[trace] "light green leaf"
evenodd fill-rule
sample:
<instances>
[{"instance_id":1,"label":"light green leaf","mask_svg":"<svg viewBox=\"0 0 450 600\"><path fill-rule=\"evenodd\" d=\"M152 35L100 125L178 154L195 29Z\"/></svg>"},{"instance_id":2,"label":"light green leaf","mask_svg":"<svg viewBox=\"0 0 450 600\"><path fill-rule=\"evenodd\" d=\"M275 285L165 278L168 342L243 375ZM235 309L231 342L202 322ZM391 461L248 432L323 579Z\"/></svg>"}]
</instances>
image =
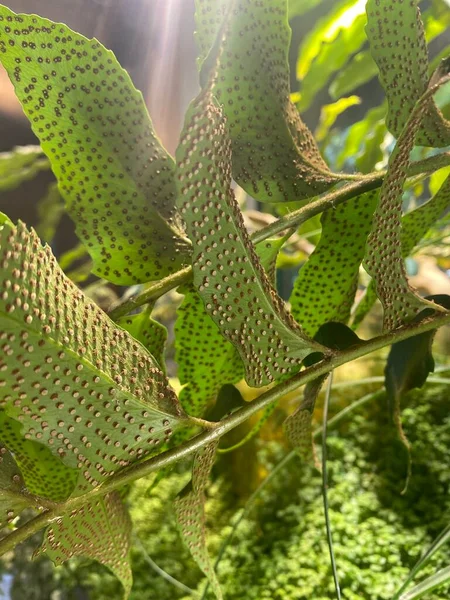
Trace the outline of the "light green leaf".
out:
<instances>
[{"instance_id":1,"label":"light green leaf","mask_svg":"<svg viewBox=\"0 0 450 600\"><path fill-rule=\"evenodd\" d=\"M288 0L288 11L289 19L299 16L301 16L314 8L320 4L324 0Z\"/></svg>"},{"instance_id":2,"label":"light green leaf","mask_svg":"<svg viewBox=\"0 0 450 600\"><path fill-rule=\"evenodd\" d=\"M0 153L0 193L14 189L26 181L35 178L41 171L50 170L50 165L48 160L45 156L40 146L25 146L13 148L13 151Z\"/></svg>"},{"instance_id":3,"label":"light green leaf","mask_svg":"<svg viewBox=\"0 0 450 600\"><path fill-rule=\"evenodd\" d=\"M356 54L339 72L331 84L329 90L330 94L333 99L337 99L344 95L349 93L370 80L378 74L378 68L369 51L363 51Z\"/></svg>"},{"instance_id":4,"label":"light green leaf","mask_svg":"<svg viewBox=\"0 0 450 600\"><path fill-rule=\"evenodd\" d=\"M383 305L385 330L391 330L408 321L423 308L424 300L414 293L408 284L401 244L402 193L410 160L410 153L422 119L429 109L429 102L437 88L449 78L438 72L432 77L430 85L417 103L408 119L389 160L388 171L381 188L379 202L374 214L372 229L367 241L367 249L365 263L366 269L373 278L378 297Z\"/></svg>"},{"instance_id":5,"label":"light green leaf","mask_svg":"<svg viewBox=\"0 0 450 600\"><path fill-rule=\"evenodd\" d=\"M0 297L1 381L0 406L8 415L21 422L23 436L46 445L69 467L80 469L83 477L79 490L94 486L119 469L152 453L155 447L168 439L185 418L173 391L151 355L125 331L115 326L101 309L88 300L62 273L48 246L42 247L35 233L20 223L15 229L0 228L0 266L2 270Z\"/></svg>"},{"instance_id":6,"label":"light green leaf","mask_svg":"<svg viewBox=\"0 0 450 600\"><path fill-rule=\"evenodd\" d=\"M191 482L174 501L174 508L178 526L183 540L190 551L197 564L207 577L213 591L218 600L222 600L222 592L209 555L206 544L204 499L204 491L208 481L210 472L214 463L218 442L212 442L200 450L195 454Z\"/></svg>"},{"instance_id":7,"label":"light green leaf","mask_svg":"<svg viewBox=\"0 0 450 600\"><path fill-rule=\"evenodd\" d=\"M396 2L389 0L367 0L367 11L368 21L366 29L372 55L378 65L380 78L388 100L387 127L397 138L401 133L415 104L426 90L429 78L428 71L428 54L424 31L417 0L400 0ZM421 145L442 147L450 144L450 123L444 119L431 96L427 101L427 105L421 126L418 132L416 143Z\"/></svg>"},{"instance_id":8,"label":"light green leaf","mask_svg":"<svg viewBox=\"0 0 450 600\"><path fill-rule=\"evenodd\" d=\"M430 593L434 589L446 583L450 580L450 565L438 571L434 574L426 578L426 579L415 586L410 590L404 593L400 598L400 600L417 600Z\"/></svg>"},{"instance_id":9,"label":"light green leaf","mask_svg":"<svg viewBox=\"0 0 450 600\"><path fill-rule=\"evenodd\" d=\"M56 183L52 183L48 188L46 195L37 202L38 223L35 228L38 235L43 241L50 243L53 239L62 217L65 211L63 202Z\"/></svg>"},{"instance_id":10,"label":"light green leaf","mask_svg":"<svg viewBox=\"0 0 450 600\"><path fill-rule=\"evenodd\" d=\"M21 473L10 451L0 439L0 528L11 522L21 511L31 504L21 493L25 487Z\"/></svg>"},{"instance_id":11,"label":"light green leaf","mask_svg":"<svg viewBox=\"0 0 450 600\"><path fill-rule=\"evenodd\" d=\"M367 237L371 228L371 217L375 209L378 195L376 190L357 197L335 208L330 209L322 215L322 232L320 240L314 251L300 271L295 283L290 300L292 314L308 335L313 336L321 325L329 321L347 322L354 299L358 283L359 269L364 256Z\"/></svg>"},{"instance_id":12,"label":"light green leaf","mask_svg":"<svg viewBox=\"0 0 450 600\"><path fill-rule=\"evenodd\" d=\"M217 59L217 75L212 91L220 104L227 120L233 151L233 178L251 195L261 201L274 202L284 202L305 199L323 192L339 180L331 173L321 156L311 133L302 121L296 108L289 99L289 79L288 56L290 33L287 17L287 4L285 0L235 0L227 14L227 20L221 23L217 15L220 7L225 6L223 1L218 4L213 0L197 0L197 36L202 42L199 55L203 58L218 36L223 35L221 50ZM216 43L203 67L216 59L217 51Z\"/></svg>"},{"instance_id":13,"label":"light green leaf","mask_svg":"<svg viewBox=\"0 0 450 600\"><path fill-rule=\"evenodd\" d=\"M314 350L324 350L302 334L301 330L284 307L283 303L272 286L259 260L243 223L242 215L231 188L231 146L222 113L212 102L208 93L202 92L189 108L177 155L180 210L186 222L187 230L194 245L193 266L194 285L202 298L207 312L219 327L222 335L236 347L245 365L247 383L260 387L286 374L298 371L303 358Z\"/></svg>"},{"instance_id":14,"label":"light green leaf","mask_svg":"<svg viewBox=\"0 0 450 600\"><path fill-rule=\"evenodd\" d=\"M75 222L77 235L86 246L94 262L94 272L105 279L125 285L157 279L175 271L188 261L190 249L179 222L175 206L174 164L156 136L141 94L134 87L127 73L118 63L113 54L95 40L89 40L67 27L33 15L17 15L7 8L0 6L0 61L6 69L14 85L17 96L31 125L51 163L69 214Z\"/></svg>"},{"instance_id":15,"label":"light green leaf","mask_svg":"<svg viewBox=\"0 0 450 600\"><path fill-rule=\"evenodd\" d=\"M150 306L136 315L128 315L117 320L117 324L128 332L146 348L153 356L163 372L166 373L165 358L165 348L168 334L166 327L150 317L152 306Z\"/></svg>"},{"instance_id":16,"label":"light green leaf","mask_svg":"<svg viewBox=\"0 0 450 600\"><path fill-rule=\"evenodd\" d=\"M331 128L334 124L337 118L348 108L357 104L360 104L361 100L358 96L349 96L351 97L342 98L336 102L323 106L321 109L320 121L317 129L315 135L317 141L323 141L327 136Z\"/></svg>"},{"instance_id":17,"label":"light green leaf","mask_svg":"<svg viewBox=\"0 0 450 600\"><path fill-rule=\"evenodd\" d=\"M57 457L51 451L48 447L30 439L25 439L20 431L22 427L19 421L7 416L5 412L0 410L0 428L2 440L14 455L17 464L21 471L26 488L33 494L51 499L55 501L63 501L69 497L76 485L79 474L77 469L68 467Z\"/></svg>"},{"instance_id":18,"label":"light green leaf","mask_svg":"<svg viewBox=\"0 0 450 600\"><path fill-rule=\"evenodd\" d=\"M301 51L298 64L298 74L301 80L300 95L300 100L297 105L300 112L307 110L311 105L318 92L326 86L333 74L340 71L347 62L349 57L360 49L366 40L364 29L366 18L361 2L357 2L337 20L342 24L336 30L336 37L326 38L322 41L319 52L310 65L306 68L303 62Z\"/></svg>"},{"instance_id":19,"label":"light green leaf","mask_svg":"<svg viewBox=\"0 0 450 600\"><path fill-rule=\"evenodd\" d=\"M129 555L131 530L131 521L127 510L117 492L112 492L103 497L96 499L58 519L47 528L42 546L35 555L46 553L57 567L76 555L95 560L108 567L121 582L124 589L123 599L127 599L131 590L132 582L132 574Z\"/></svg>"}]
</instances>

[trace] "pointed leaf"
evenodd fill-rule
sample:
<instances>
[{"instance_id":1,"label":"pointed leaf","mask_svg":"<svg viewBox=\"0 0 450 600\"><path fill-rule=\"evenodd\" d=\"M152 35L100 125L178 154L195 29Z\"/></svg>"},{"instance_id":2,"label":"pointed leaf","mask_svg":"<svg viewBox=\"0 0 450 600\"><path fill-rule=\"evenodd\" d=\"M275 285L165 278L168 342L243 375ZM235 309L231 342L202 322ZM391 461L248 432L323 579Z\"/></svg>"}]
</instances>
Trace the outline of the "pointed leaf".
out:
<instances>
[{"instance_id":1,"label":"pointed leaf","mask_svg":"<svg viewBox=\"0 0 450 600\"><path fill-rule=\"evenodd\" d=\"M62 273L48 246L42 247L35 233L21 224L16 228L3 227L0 231L0 266L2 270L0 297L0 336L1 354L0 407L22 424L24 437L46 444L69 467L81 469L85 480L84 485L94 485L120 468L153 452L155 446L168 439L185 417L175 395L151 355L125 331L116 327L104 313L84 296Z\"/></svg>"},{"instance_id":2,"label":"pointed leaf","mask_svg":"<svg viewBox=\"0 0 450 600\"><path fill-rule=\"evenodd\" d=\"M388 100L387 127L397 138L406 126L409 116L415 105L427 88L429 78L428 71L428 54L423 25L417 0L368 0L366 7L368 20L366 31L372 55L378 65L380 78ZM433 99L430 97L425 101L423 122L418 130L417 143L422 145L443 147L450 144L450 123L444 119Z\"/></svg>"},{"instance_id":3,"label":"pointed leaf","mask_svg":"<svg viewBox=\"0 0 450 600\"><path fill-rule=\"evenodd\" d=\"M41 146L24 146L15 148L9 152L0 153L0 192L8 191L14 189L26 181L34 178L42 171L49 170L50 166L48 159L44 155Z\"/></svg>"},{"instance_id":4,"label":"pointed leaf","mask_svg":"<svg viewBox=\"0 0 450 600\"><path fill-rule=\"evenodd\" d=\"M151 310L147 309L135 315L129 315L118 319L117 324L128 332L146 348L153 356L163 372L166 373L165 359L164 356L168 333L166 327L150 317Z\"/></svg>"},{"instance_id":5,"label":"pointed leaf","mask_svg":"<svg viewBox=\"0 0 450 600\"><path fill-rule=\"evenodd\" d=\"M175 208L174 163L156 136L141 94L134 87L127 72L120 66L115 57L96 40L89 40L67 27L33 15L17 15L6 7L0 6L0 61L6 69L14 85L17 96L50 162L69 213L75 222L77 234L86 246L94 262L94 273L116 283L126 285L160 278L181 268L189 253L189 246L180 226Z\"/></svg>"},{"instance_id":6,"label":"pointed leaf","mask_svg":"<svg viewBox=\"0 0 450 600\"><path fill-rule=\"evenodd\" d=\"M24 497L20 495L25 486L21 473L10 451L0 439L0 528L11 522L21 511L29 505L29 501Z\"/></svg>"},{"instance_id":7,"label":"pointed leaf","mask_svg":"<svg viewBox=\"0 0 450 600\"><path fill-rule=\"evenodd\" d=\"M14 456L16 462L21 471L26 487L30 493L57 501L61 501L67 499L75 488L79 475L79 470L67 466L51 452L49 448L30 439L25 439L21 432L21 424L13 418L7 416L4 411L0 411L0 428L2 439Z\"/></svg>"},{"instance_id":8,"label":"pointed leaf","mask_svg":"<svg viewBox=\"0 0 450 600\"><path fill-rule=\"evenodd\" d=\"M225 123L220 111L212 102L208 93L202 92L189 109L177 154L180 210L186 223L188 234L194 244L193 265L194 283L205 305L206 311L219 327L222 335L236 347L245 365L247 382L251 385L261 386L282 376L299 370L301 360L314 350L323 350L304 335L285 308L262 267L243 223L242 215L231 188L231 148Z\"/></svg>"},{"instance_id":9,"label":"pointed leaf","mask_svg":"<svg viewBox=\"0 0 450 600\"><path fill-rule=\"evenodd\" d=\"M83 556L97 561L109 568L122 583L124 590L124 600L128 598L132 584L132 574L129 556L131 529L131 521L127 510L117 492L112 492L101 498L96 499L58 519L47 528L43 544L35 555L46 553L49 558L58 566L75 556Z\"/></svg>"},{"instance_id":10,"label":"pointed leaf","mask_svg":"<svg viewBox=\"0 0 450 600\"><path fill-rule=\"evenodd\" d=\"M357 197L335 208L330 209L323 214L321 238L313 253L299 271L290 300L292 313L308 335L314 335L320 326L328 321L340 321L345 323L349 318L357 287L360 267L365 251L367 237L371 228L371 218L376 206L378 191L372 191Z\"/></svg>"},{"instance_id":11,"label":"pointed leaf","mask_svg":"<svg viewBox=\"0 0 450 600\"><path fill-rule=\"evenodd\" d=\"M448 80L450 76L439 71L432 77L429 88L416 104L405 126L389 159L388 170L380 191L379 202L374 214L372 229L367 242L367 252L365 264L367 270L374 280L378 296L383 306L384 314L384 329L392 330L413 317L423 307L424 301L410 287L407 280L405 266L402 256L401 237L402 193L410 159L410 155L418 128L424 115L428 109L430 99L440 86Z\"/></svg>"},{"instance_id":12,"label":"pointed leaf","mask_svg":"<svg viewBox=\"0 0 450 600\"><path fill-rule=\"evenodd\" d=\"M222 592L209 555L206 544L205 519L204 504L205 500L204 493L214 461L218 442L214 441L197 452L194 458L192 481L175 500L174 505L175 514L180 532L185 543L197 564L207 577L215 595L218 600L222 600Z\"/></svg>"},{"instance_id":13,"label":"pointed leaf","mask_svg":"<svg viewBox=\"0 0 450 600\"><path fill-rule=\"evenodd\" d=\"M223 0L218 3L214 0L197 0L197 38L200 43L200 57L206 57L218 34L223 36L218 64L217 77L212 91L221 105L228 124L233 151L233 178L250 194L261 201L276 202L300 200L319 194L338 181L321 157L313 136L301 119L296 108L289 99L290 88L289 81L288 52L291 32L287 21L287 2L283 0L233 0L232 4ZM217 54L215 46L211 52Z\"/></svg>"}]
</instances>

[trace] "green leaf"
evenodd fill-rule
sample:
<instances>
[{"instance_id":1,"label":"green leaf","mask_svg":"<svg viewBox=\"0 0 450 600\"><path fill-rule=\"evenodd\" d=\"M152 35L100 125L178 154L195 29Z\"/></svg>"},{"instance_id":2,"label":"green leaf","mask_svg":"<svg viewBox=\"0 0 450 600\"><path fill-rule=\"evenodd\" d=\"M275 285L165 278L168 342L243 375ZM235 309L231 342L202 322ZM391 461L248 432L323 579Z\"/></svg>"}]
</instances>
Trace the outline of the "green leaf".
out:
<instances>
[{"instance_id":1,"label":"green leaf","mask_svg":"<svg viewBox=\"0 0 450 600\"><path fill-rule=\"evenodd\" d=\"M368 0L366 8L368 20L366 31L372 55L378 65L380 78L388 100L387 127L397 137L401 134L416 103L426 90L429 81L428 68L428 54L424 31L417 0L400 0L394 3L390 0ZM426 103L422 125L418 132L416 143L422 145L443 147L450 144L450 123L444 119L433 99L429 97Z\"/></svg>"},{"instance_id":2,"label":"green leaf","mask_svg":"<svg viewBox=\"0 0 450 600\"><path fill-rule=\"evenodd\" d=\"M207 577L215 595L218 600L222 600L222 592L209 555L206 544L204 501L205 503L204 491L207 484L210 472L214 463L218 442L214 441L195 453L191 482L174 501L174 509L177 522L182 538L199 567Z\"/></svg>"},{"instance_id":3,"label":"green leaf","mask_svg":"<svg viewBox=\"0 0 450 600\"><path fill-rule=\"evenodd\" d=\"M141 94L134 87L127 72L120 66L111 51L106 50L97 40L89 40L67 27L33 15L17 15L6 7L0 6L0 61L6 69L14 85L17 96L31 125L51 163L69 214L75 222L77 235L86 246L94 262L94 272L105 279L125 285L157 279L175 271L188 261L190 249L179 222L175 206L174 164L156 136Z\"/></svg>"},{"instance_id":4,"label":"green leaf","mask_svg":"<svg viewBox=\"0 0 450 600\"><path fill-rule=\"evenodd\" d=\"M403 594L400 598L400 600L417 600L430 592L434 589L446 583L450 580L450 566L442 569L418 584L413 588Z\"/></svg>"},{"instance_id":5,"label":"green leaf","mask_svg":"<svg viewBox=\"0 0 450 600\"><path fill-rule=\"evenodd\" d=\"M43 198L38 201L37 208L38 217L39 221L35 228L38 235L43 241L50 243L53 239L62 217L65 211L61 196L58 189L57 184L53 183L48 188L47 192Z\"/></svg>"},{"instance_id":6,"label":"green leaf","mask_svg":"<svg viewBox=\"0 0 450 600\"><path fill-rule=\"evenodd\" d=\"M3 192L15 189L24 182L34 178L42 171L50 169L50 165L40 146L24 146L15 148L9 152L0 153L0 192Z\"/></svg>"},{"instance_id":7,"label":"green leaf","mask_svg":"<svg viewBox=\"0 0 450 600\"><path fill-rule=\"evenodd\" d=\"M238 389L233 384L225 384L220 388L215 404L207 414L208 421L218 421L230 414L238 408L242 408L246 403Z\"/></svg>"},{"instance_id":8,"label":"green leaf","mask_svg":"<svg viewBox=\"0 0 450 600\"><path fill-rule=\"evenodd\" d=\"M301 81L301 89L300 100L297 105L298 109L302 112L308 109L319 91L326 86L333 74L340 71L347 62L349 56L358 51L366 40L364 29L366 18L364 11L364 6L359 3L355 3L343 12L338 19L331 24L325 37L321 39L320 49L311 63L303 58L305 54L310 58L307 52L300 50L297 73ZM317 42L314 31L308 36L310 44L316 47ZM323 26L319 21L318 30L323 32Z\"/></svg>"},{"instance_id":9,"label":"green leaf","mask_svg":"<svg viewBox=\"0 0 450 600\"><path fill-rule=\"evenodd\" d=\"M185 220L189 236L194 244L193 267L194 284L205 305L206 311L212 318L225 338L237 348L246 368L246 378L249 385L261 386L289 373L297 372L304 357L314 350L323 350L304 336L272 286L259 260L243 223L242 215L231 188L231 150L228 134L222 114L212 102L208 93L203 91L188 111L177 154L180 210Z\"/></svg>"},{"instance_id":10,"label":"green leaf","mask_svg":"<svg viewBox=\"0 0 450 600\"><path fill-rule=\"evenodd\" d=\"M0 226L14 227L14 225L7 215L1 212L0 213Z\"/></svg>"},{"instance_id":11,"label":"green leaf","mask_svg":"<svg viewBox=\"0 0 450 600\"><path fill-rule=\"evenodd\" d=\"M155 359L162 371L166 374L165 357L165 348L168 335L166 327L150 317L152 307L150 306L136 315L129 315L118 319L117 324L128 332L146 348Z\"/></svg>"},{"instance_id":12,"label":"green leaf","mask_svg":"<svg viewBox=\"0 0 450 600\"><path fill-rule=\"evenodd\" d=\"M323 0L288 0L288 6L289 10L288 11L289 19L299 16L301 16L314 8L320 4Z\"/></svg>"},{"instance_id":13,"label":"green leaf","mask_svg":"<svg viewBox=\"0 0 450 600\"><path fill-rule=\"evenodd\" d=\"M206 311L203 301L192 284L178 290L185 295L183 302L177 311L177 319L175 325L176 353L176 361L179 367L178 376L181 384L185 385L180 394L180 404L191 416L202 417L205 410L215 399L222 386L227 383L235 383L244 378L244 365L235 347L223 337L218 326Z\"/></svg>"},{"instance_id":14,"label":"green leaf","mask_svg":"<svg viewBox=\"0 0 450 600\"><path fill-rule=\"evenodd\" d=\"M21 493L25 487L21 473L10 451L0 439L0 528L11 522L21 511L31 504Z\"/></svg>"},{"instance_id":15,"label":"green leaf","mask_svg":"<svg viewBox=\"0 0 450 600\"><path fill-rule=\"evenodd\" d=\"M68 498L76 486L79 474L78 470L67 466L51 452L50 448L33 440L24 438L21 432L22 424L10 417L2 410L0 414L0 428L2 440L13 454L22 474L26 487L30 493L57 501L62 501Z\"/></svg>"},{"instance_id":16,"label":"green leaf","mask_svg":"<svg viewBox=\"0 0 450 600\"><path fill-rule=\"evenodd\" d=\"M334 103L322 106L321 110L320 121L315 136L317 141L323 141L327 136L331 128L334 124L337 118L348 108L357 104L360 104L361 100L358 96L352 96L345 98L343 98Z\"/></svg>"},{"instance_id":17,"label":"green leaf","mask_svg":"<svg viewBox=\"0 0 450 600\"><path fill-rule=\"evenodd\" d=\"M419 126L424 115L429 109L429 101L433 94L449 77L438 71L432 78L426 92L415 105L389 159L388 170L380 191L379 202L374 214L371 232L368 237L365 267L374 280L378 297L383 305L384 319L384 328L389 331L399 326L415 315L423 306L424 300L414 293L408 284L401 246L402 193L410 160L410 155Z\"/></svg>"},{"instance_id":18,"label":"green leaf","mask_svg":"<svg viewBox=\"0 0 450 600\"><path fill-rule=\"evenodd\" d=\"M321 193L339 180L331 173L321 156L311 133L302 121L296 108L289 99L289 81L288 52L291 32L287 21L287 4L285 0L235 0L231 10L226 10L227 2L222 1L218 4L213 0L197 0L197 38L200 42L200 57L205 57L212 46L212 58L216 58L217 48L213 45L218 35L223 37L220 54L217 59L217 77L212 91L220 104L227 120L233 152L233 178L251 195L261 201L274 202L284 202L304 199ZM227 14L225 22L219 18L220 10Z\"/></svg>"},{"instance_id":19,"label":"green leaf","mask_svg":"<svg viewBox=\"0 0 450 600\"><path fill-rule=\"evenodd\" d=\"M80 556L95 560L108 567L121 582L124 589L124 599L128 599L132 584L132 574L129 555L131 531L131 521L127 510L117 492L112 492L103 497L96 499L58 519L47 528L42 546L35 554L35 556L45 553L58 566L75 556Z\"/></svg>"},{"instance_id":20,"label":"green leaf","mask_svg":"<svg viewBox=\"0 0 450 600\"><path fill-rule=\"evenodd\" d=\"M82 470L80 490L96 485L117 470L152 453L157 445L170 438L174 429L184 422L185 416L173 391L151 355L125 331L116 327L104 313L84 296L62 273L48 246L42 247L35 233L20 223L15 229L4 227L0 230L0 266L2 270L0 297L1 381L0 406L8 415L21 422L23 436L46 445L70 467Z\"/></svg>"},{"instance_id":21,"label":"green leaf","mask_svg":"<svg viewBox=\"0 0 450 600\"><path fill-rule=\"evenodd\" d=\"M358 283L359 269L365 253L366 240L371 228L371 218L375 209L378 195L376 190L357 197L335 208L327 210L322 217L322 232L320 240L314 251L300 271L295 283L290 300L292 314L297 321L302 324L303 330L310 336L314 335L320 326L328 321L346 322L349 318Z\"/></svg>"},{"instance_id":22,"label":"green leaf","mask_svg":"<svg viewBox=\"0 0 450 600\"><path fill-rule=\"evenodd\" d=\"M363 51L356 54L339 72L331 84L329 90L331 97L336 100L361 86L376 76L378 72L378 68L369 51Z\"/></svg>"}]
</instances>

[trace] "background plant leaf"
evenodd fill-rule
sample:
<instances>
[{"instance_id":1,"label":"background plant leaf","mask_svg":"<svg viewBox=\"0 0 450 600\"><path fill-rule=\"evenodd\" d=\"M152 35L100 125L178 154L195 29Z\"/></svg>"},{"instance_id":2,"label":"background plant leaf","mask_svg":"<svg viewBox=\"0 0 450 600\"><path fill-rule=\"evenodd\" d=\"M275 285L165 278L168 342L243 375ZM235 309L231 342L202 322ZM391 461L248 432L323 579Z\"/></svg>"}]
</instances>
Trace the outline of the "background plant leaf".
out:
<instances>
[{"instance_id":1,"label":"background plant leaf","mask_svg":"<svg viewBox=\"0 0 450 600\"><path fill-rule=\"evenodd\" d=\"M0 439L0 528L11 522L18 514L30 504L30 501L20 494L25 487L21 473L10 451Z\"/></svg>"},{"instance_id":2,"label":"background plant leaf","mask_svg":"<svg viewBox=\"0 0 450 600\"><path fill-rule=\"evenodd\" d=\"M263 3L256 0L233 0L232 8L226 11L226 3L212 0L197 1L196 21L197 25L197 39L200 43L200 57L206 57L210 51L217 54L214 44L217 35L223 35L220 54L217 60L217 78L211 91L221 105L228 124L233 153L233 178L250 194L261 201L274 202L301 200L324 191L339 180L330 171L321 156L313 136L301 119L296 108L290 100L288 57L290 34L287 16L287 3L283 0L268 0ZM228 17L225 28L218 15L224 16ZM231 55L233 59L232 70L229 62Z\"/></svg>"},{"instance_id":3,"label":"background plant leaf","mask_svg":"<svg viewBox=\"0 0 450 600\"><path fill-rule=\"evenodd\" d=\"M128 74L119 64L112 53L95 40L89 40L65 26L34 15L17 15L6 7L0 5L0 61L7 70L24 111L50 161L69 214L75 222L77 235L86 246L94 262L94 272L105 279L125 285L157 279L175 271L188 261L190 249L179 222L175 206L174 163L157 138L140 92L135 89Z\"/></svg>"},{"instance_id":4,"label":"background plant leaf","mask_svg":"<svg viewBox=\"0 0 450 600\"><path fill-rule=\"evenodd\" d=\"M26 181L32 179L37 176L40 171L50 170L50 165L40 146L32 145L28 146L16 147L12 151L0 153L0 193L14 189Z\"/></svg>"},{"instance_id":5,"label":"background plant leaf","mask_svg":"<svg viewBox=\"0 0 450 600\"><path fill-rule=\"evenodd\" d=\"M48 246L43 247L35 234L20 223L17 228L3 227L0 231L0 264L3 278L0 299L1 348L3 353L0 359L2 369L0 407L22 424L24 436L47 445L67 466L81 470L84 483L80 488L96 484L120 468L153 452L156 445L170 438L173 431L185 418L177 399L151 355L125 331L116 327L102 311L85 297L61 272Z\"/></svg>"},{"instance_id":6,"label":"background plant leaf","mask_svg":"<svg viewBox=\"0 0 450 600\"><path fill-rule=\"evenodd\" d=\"M95 499L85 505L58 519L47 528L42 546L34 555L45 553L57 567L76 555L95 560L108 567L122 583L124 590L124 600L128 598L132 584L132 575L129 555L131 531L131 520L118 492L112 492L103 497Z\"/></svg>"}]
</instances>

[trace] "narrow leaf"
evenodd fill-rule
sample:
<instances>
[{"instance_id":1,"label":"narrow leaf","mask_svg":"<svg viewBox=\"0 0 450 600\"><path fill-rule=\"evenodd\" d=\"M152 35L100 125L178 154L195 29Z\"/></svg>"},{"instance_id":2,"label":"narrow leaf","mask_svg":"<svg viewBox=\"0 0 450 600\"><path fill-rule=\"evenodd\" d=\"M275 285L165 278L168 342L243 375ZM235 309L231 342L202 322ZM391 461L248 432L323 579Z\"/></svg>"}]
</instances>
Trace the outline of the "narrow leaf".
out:
<instances>
[{"instance_id":1,"label":"narrow leaf","mask_svg":"<svg viewBox=\"0 0 450 600\"><path fill-rule=\"evenodd\" d=\"M48 188L46 193L43 198L40 199L37 204L38 222L35 228L38 235L43 241L51 243L54 237L63 215L65 211L64 205L56 183L52 183Z\"/></svg>"},{"instance_id":2,"label":"narrow leaf","mask_svg":"<svg viewBox=\"0 0 450 600\"><path fill-rule=\"evenodd\" d=\"M175 500L174 508L177 521L183 540L200 568L207 577L215 595L218 600L222 600L222 593L206 545L204 500L204 492L214 461L218 442L212 442L197 452L194 458L192 481Z\"/></svg>"},{"instance_id":3,"label":"narrow leaf","mask_svg":"<svg viewBox=\"0 0 450 600\"><path fill-rule=\"evenodd\" d=\"M450 581L450 566L440 570L420 583L410 590L404 593L400 598L400 600L417 600L441 585Z\"/></svg>"},{"instance_id":4,"label":"narrow leaf","mask_svg":"<svg viewBox=\"0 0 450 600\"><path fill-rule=\"evenodd\" d=\"M366 242L371 226L371 219L376 206L378 193L374 191L366 193L324 213L322 217L322 231L320 240L314 251L300 271L295 283L290 300L292 313L308 335L314 335L320 326L328 321L339 321L344 323L348 320L358 284L359 270L365 252Z\"/></svg>"},{"instance_id":5,"label":"narrow leaf","mask_svg":"<svg viewBox=\"0 0 450 600\"><path fill-rule=\"evenodd\" d=\"M20 495L25 486L21 473L11 453L0 439L0 528L11 522L21 511L29 505L29 501L24 497Z\"/></svg>"},{"instance_id":6,"label":"narrow leaf","mask_svg":"<svg viewBox=\"0 0 450 600\"><path fill-rule=\"evenodd\" d=\"M394 329L415 315L423 307L424 301L412 291L407 280L404 261L402 257L401 236L402 194L412 149L417 131L425 112L428 110L429 100L439 87L449 79L448 74L443 75L439 70L432 78L430 85L425 93L416 104L405 126L389 159L388 171L380 191L380 199L374 214L372 229L367 242L367 254L365 263L367 270L374 280L378 296L384 308L384 329L389 330Z\"/></svg>"},{"instance_id":7,"label":"narrow leaf","mask_svg":"<svg viewBox=\"0 0 450 600\"><path fill-rule=\"evenodd\" d=\"M128 598L132 584L132 574L129 556L131 529L131 521L127 510L117 492L112 492L101 498L96 499L58 519L47 528L42 546L34 555L45 554L58 566L75 556L81 556L95 560L108 567L121 582L124 589L124 600Z\"/></svg>"},{"instance_id":8,"label":"narrow leaf","mask_svg":"<svg viewBox=\"0 0 450 600\"><path fill-rule=\"evenodd\" d=\"M40 146L24 146L15 148L9 152L0 153L0 192L8 191L16 188L24 182L34 178L42 171L49 170L50 165Z\"/></svg>"},{"instance_id":9,"label":"narrow leaf","mask_svg":"<svg viewBox=\"0 0 450 600\"><path fill-rule=\"evenodd\" d=\"M157 279L175 271L183 265L190 251L178 219L175 204L174 164L156 136L141 94L134 87L127 72L120 66L112 52L107 50L96 40L89 40L65 26L34 15L17 15L6 7L0 5L0 61L8 72L24 111L50 162L69 213L75 222L77 234L86 246L94 262L95 273L111 281L125 285Z\"/></svg>"},{"instance_id":10,"label":"narrow leaf","mask_svg":"<svg viewBox=\"0 0 450 600\"><path fill-rule=\"evenodd\" d=\"M0 299L1 381L0 406L9 415L21 423L24 437L46 444L69 467L81 469L85 487L95 485L119 469L153 452L155 447L170 438L174 429L186 418L173 391L151 355L125 331L116 327L104 313L84 296L62 273L48 246L42 247L35 233L20 223L16 228L3 227L0 231L0 265L2 272ZM86 432L80 434L80 426Z\"/></svg>"},{"instance_id":11,"label":"narrow leaf","mask_svg":"<svg viewBox=\"0 0 450 600\"><path fill-rule=\"evenodd\" d=\"M177 154L180 210L185 221L189 237L194 244L193 265L194 284L204 302L206 310L218 326L223 336L236 347L245 365L247 383L259 387L282 376L299 370L301 360L314 350L325 350L305 336L285 308L262 267L243 223L242 215L231 188L231 147L224 119L219 109L212 102L208 92L202 92L189 109Z\"/></svg>"},{"instance_id":12,"label":"narrow leaf","mask_svg":"<svg viewBox=\"0 0 450 600\"><path fill-rule=\"evenodd\" d=\"M321 193L338 181L321 157L314 138L301 119L296 108L289 99L290 88L289 81L288 54L291 33L287 17L287 2L283 0L233 0L232 4L223 0L218 3L214 0L197 0L197 38L200 43L200 57L206 57L217 36L223 36L217 67L217 77L212 90L221 105L228 124L233 153L233 178L250 194L261 201L274 202L301 200ZM211 52L218 54L215 46Z\"/></svg>"},{"instance_id":13,"label":"narrow leaf","mask_svg":"<svg viewBox=\"0 0 450 600\"><path fill-rule=\"evenodd\" d=\"M428 72L428 54L423 25L417 0L368 0L366 7L368 21L366 29L372 55L378 65L380 78L388 100L387 127L397 138L408 124L409 116L416 103L427 89L429 77ZM417 143L421 145L444 147L450 144L450 122L446 122L431 96L426 99L423 109L424 114L423 121L418 130Z\"/></svg>"}]
</instances>

